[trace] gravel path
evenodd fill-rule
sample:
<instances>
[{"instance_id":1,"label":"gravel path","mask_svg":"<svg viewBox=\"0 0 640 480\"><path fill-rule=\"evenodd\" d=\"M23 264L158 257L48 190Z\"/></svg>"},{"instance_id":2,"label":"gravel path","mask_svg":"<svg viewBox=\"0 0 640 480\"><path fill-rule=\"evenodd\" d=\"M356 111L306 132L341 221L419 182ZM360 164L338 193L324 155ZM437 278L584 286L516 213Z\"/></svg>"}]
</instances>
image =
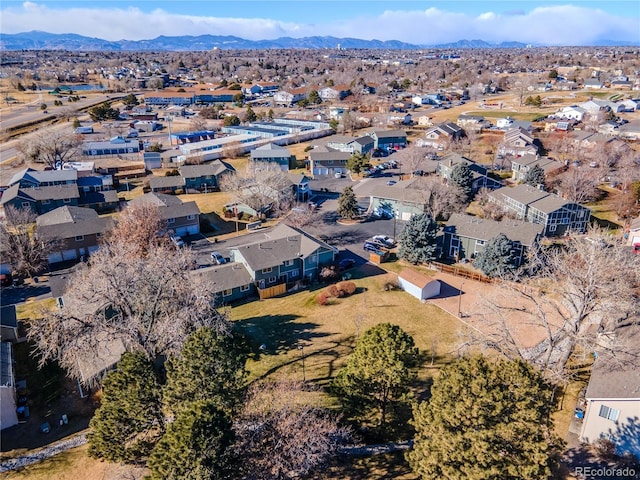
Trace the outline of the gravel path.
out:
<instances>
[{"instance_id":1,"label":"gravel path","mask_svg":"<svg viewBox=\"0 0 640 480\"><path fill-rule=\"evenodd\" d=\"M83 445L87 443L87 439L85 434L79 434L67 440L55 444L37 451L37 452L14 458L0 464L0 473L20 469L32 464L37 463L70 449Z\"/></svg>"}]
</instances>

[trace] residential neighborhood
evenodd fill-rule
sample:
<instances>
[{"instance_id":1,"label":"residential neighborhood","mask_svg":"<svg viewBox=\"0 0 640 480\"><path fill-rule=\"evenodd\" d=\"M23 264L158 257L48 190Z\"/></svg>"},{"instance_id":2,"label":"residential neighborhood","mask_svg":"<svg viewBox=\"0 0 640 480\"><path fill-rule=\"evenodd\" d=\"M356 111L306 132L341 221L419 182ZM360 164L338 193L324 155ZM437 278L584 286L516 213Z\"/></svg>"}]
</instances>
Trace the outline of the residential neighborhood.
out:
<instances>
[{"instance_id":1,"label":"residential neighborhood","mask_svg":"<svg viewBox=\"0 0 640 480\"><path fill-rule=\"evenodd\" d=\"M51 478L87 477L118 478L216 478L503 478L544 479L633 478L640 469L640 361L640 66L637 47L540 47L536 46L411 48L307 47L172 49L182 41L166 35L167 50L4 49L0 75L2 141L0 168L0 263L2 326L0 389L1 471L28 476L38 468L51 469ZM580 473L597 468L615 473L596 476Z\"/></svg>"}]
</instances>

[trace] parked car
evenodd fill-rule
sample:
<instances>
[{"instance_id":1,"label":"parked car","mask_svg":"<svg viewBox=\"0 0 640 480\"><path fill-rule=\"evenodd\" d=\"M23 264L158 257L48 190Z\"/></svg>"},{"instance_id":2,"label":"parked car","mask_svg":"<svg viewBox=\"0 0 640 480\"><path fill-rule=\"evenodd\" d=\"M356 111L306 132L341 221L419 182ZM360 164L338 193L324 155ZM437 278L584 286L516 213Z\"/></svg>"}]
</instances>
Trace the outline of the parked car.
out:
<instances>
[{"instance_id":1,"label":"parked car","mask_svg":"<svg viewBox=\"0 0 640 480\"><path fill-rule=\"evenodd\" d=\"M373 240L380 243L389 248L394 248L397 244L397 243L393 237L391 237L384 235L376 235L372 237L372 241Z\"/></svg>"},{"instance_id":2,"label":"parked car","mask_svg":"<svg viewBox=\"0 0 640 480\"><path fill-rule=\"evenodd\" d=\"M369 241L366 241L363 246L363 250L368 251L379 253L383 251L382 248L385 248L375 243L373 243Z\"/></svg>"},{"instance_id":3,"label":"parked car","mask_svg":"<svg viewBox=\"0 0 640 480\"><path fill-rule=\"evenodd\" d=\"M346 270L353 267L355 264L355 260L350 258L346 258L348 259L343 259L339 262L339 266L340 270Z\"/></svg>"},{"instance_id":4,"label":"parked car","mask_svg":"<svg viewBox=\"0 0 640 480\"><path fill-rule=\"evenodd\" d=\"M221 265L227 263L227 261L219 252L215 251L211 253L211 262L217 265Z\"/></svg>"},{"instance_id":5,"label":"parked car","mask_svg":"<svg viewBox=\"0 0 640 480\"><path fill-rule=\"evenodd\" d=\"M171 234L170 238L173 244L176 248L180 248L184 246L185 244L182 238L178 235L174 235L176 234L172 235Z\"/></svg>"},{"instance_id":6,"label":"parked car","mask_svg":"<svg viewBox=\"0 0 640 480\"><path fill-rule=\"evenodd\" d=\"M417 170L413 172L413 176L422 176L424 175L424 171L422 170Z\"/></svg>"},{"instance_id":7,"label":"parked car","mask_svg":"<svg viewBox=\"0 0 640 480\"><path fill-rule=\"evenodd\" d=\"M392 186L396 184L397 182L393 180L390 180L386 182L387 187L388 186Z\"/></svg>"}]
</instances>

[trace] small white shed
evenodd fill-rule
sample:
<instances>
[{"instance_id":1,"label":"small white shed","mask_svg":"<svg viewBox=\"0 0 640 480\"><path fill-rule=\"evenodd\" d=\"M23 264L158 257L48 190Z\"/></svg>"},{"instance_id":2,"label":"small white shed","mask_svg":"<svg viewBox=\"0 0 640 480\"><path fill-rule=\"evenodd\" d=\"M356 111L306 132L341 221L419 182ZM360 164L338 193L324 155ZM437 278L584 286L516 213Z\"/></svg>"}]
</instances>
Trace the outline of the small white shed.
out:
<instances>
[{"instance_id":1,"label":"small white shed","mask_svg":"<svg viewBox=\"0 0 640 480\"><path fill-rule=\"evenodd\" d=\"M439 280L435 280L425 275L410 269L405 269L398 275L398 281L401 289L420 300L422 300L435 297L439 295L441 290L441 284Z\"/></svg>"}]
</instances>

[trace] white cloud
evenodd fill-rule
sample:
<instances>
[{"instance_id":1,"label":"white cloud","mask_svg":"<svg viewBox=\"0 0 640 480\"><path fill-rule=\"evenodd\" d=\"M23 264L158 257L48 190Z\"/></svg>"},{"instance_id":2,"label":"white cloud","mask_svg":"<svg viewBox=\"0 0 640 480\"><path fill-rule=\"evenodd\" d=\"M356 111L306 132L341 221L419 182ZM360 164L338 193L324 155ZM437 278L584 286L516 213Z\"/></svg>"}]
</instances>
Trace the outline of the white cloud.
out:
<instances>
[{"instance_id":1,"label":"white cloud","mask_svg":"<svg viewBox=\"0 0 640 480\"><path fill-rule=\"evenodd\" d=\"M591 44L603 39L632 41L640 43L639 19L616 16L599 9L562 5L541 7L527 12L513 12L498 13L489 11L476 16L445 11L435 8L414 11L388 10L376 15L365 14L356 18L341 19L337 8L337 20L324 24L313 23L312 17L309 24L279 21L275 19L206 17L187 14L173 14L161 9L146 13L135 7L106 9L83 8L55 9L32 2L25 2L19 7L8 7L0 10L3 33L12 33L39 30L55 33L74 33L111 40L127 39L131 40L150 39L160 35L232 35L253 40L292 36L330 35L368 39L390 40L394 39L417 44L434 44L466 39L481 39L492 42L513 41L559 45L574 45Z\"/></svg>"}]
</instances>

